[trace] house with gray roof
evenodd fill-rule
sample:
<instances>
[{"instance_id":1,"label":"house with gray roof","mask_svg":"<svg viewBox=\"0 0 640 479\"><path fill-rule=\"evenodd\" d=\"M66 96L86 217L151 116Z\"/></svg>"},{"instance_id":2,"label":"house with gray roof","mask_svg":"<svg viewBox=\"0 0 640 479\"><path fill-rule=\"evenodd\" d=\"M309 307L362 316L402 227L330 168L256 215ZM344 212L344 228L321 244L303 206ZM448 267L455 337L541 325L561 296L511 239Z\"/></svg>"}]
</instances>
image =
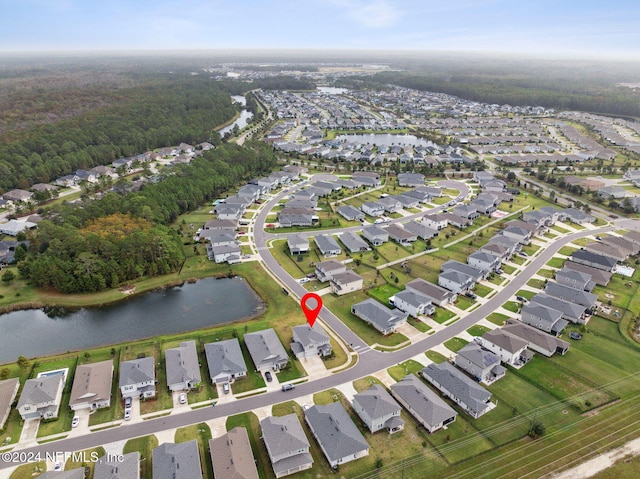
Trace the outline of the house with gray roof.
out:
<instances>
[{"instance_id":1,"label":"house with gray roof","mask_svg":"<svg viewBox=\"0 0 640 479\"><path fill-rule=\"evenodd\" d=\"M156 396L155 381L155 362L153 357L147 357L121 362L119 370L119 385L123 398L132 397L150 398Z\"/></svg>"},{"instance_id":2,"label":"house with gray roof","mask_svg":"<svg viewBox=\"0 0 640 479\"><path fill-rule=\"evenodd\" d=\"M420 238L426 240L438 236L438 232L436 230L429 227L422 222L416 221L409 221L403 225L406 230L416 235Z\"/></svg>"},{"instance_id":3,"label":"house with gray roof","mask_svg":"<svg viewBox=\"0 0 640 479\"><path fill-rule=\"evenodd\" d=\"M402 195L410 197L416 200L421 203L427 203L432 200L432 196L428 193L423 191L419 191L418 189L413 189L415 190L410 190L403 193L402 194Z\"/></svg>"},{"instance_id":4,"label":"house with gray roof","mask_svg":"<svg viewBox=\"0 0 640 479\"><path fill-rule=\"evenodd\" d=\"M468 276L472 277L474 282L478 282L488 277L490 270L481 270L470 265L454 260L449 260L442 264L441 269L442 272L452 271L456 271L464 274Z\"/></svg>"},{"instance_id":5,"label":"house with gray roof","mask_svg":"<svg viewBox=\"0 0 640 479\"><path fill-rule=\"evenodd\" d=\"M206 246L208 258L218 264L226 262L230 264L234 264L240 262L241 258L241 247L237 244L217 246L213 246L208 242Z\"/></svg>"},{"instance_id":6,"label":"house with gray roof","mask_svg":"<svg viewBox=\"0 0 640 479\"><path fill-rule=\"evenodd\" d=\"M537 303L550 308L560 311L562 314L562 318L568 321L579 324L586 324L587 318L586 307L581 305L569 302L540 292L530 299L530 302Z\"/></svg>"},{"instance_id":7,"label":"house with gray roof","mask_svg":"<svg viewBox=\"0 0 640 479\"><path fill-rule=\"evenodd\" d=\"M476 198L469 203L469 206L475 208L477 212L486 216L491 216L497 209L493 199L483 198Z\"/></svg>"},{"instance_id":8,"label":"house with gray roof","mask_svg":"<svg viewBox=\"0 0 640 479\"><path fill-rule=\"evenodd\" d=\"M20 386L20 382L18 378L12 378L4 380L0 380L0 430L2 430L11 410L11 407L17 395Z\"/></svg>"},{"instance_id":9,"label":"house with gray roof","mask_svg":"<svg viewBox=\"0 0 640 479\"><path fill-rule=\"evenodd\" d=\"M548 281L544 290L548 295L573 303L582 305L589 309L593 309L595 307L598 297L594 294L586 291L574 289L552 281Z\"/></svg>"},{"instance_id":10,"label":"house with gray roof","mask_svg":"<svg viewBox=\"0 0 640 479\"><path fill-rule=\"evenodd\" d=\"M179 347L171 348L165 350L165 356L167 384L171 391L187 391L199 386L202 381L201 376L195 340L181 342Z\"/></svg>"},{"instance_id":11,"label":"house with gray roof","mask_svg":"<svg viewBox=\"0 0 640 479\"><path fill-rule=\"evenodd\" d=\"M377 204L378 203L384 206L385 212L390 213L394 213L402 208L402 203L394 196L386 196L388 197L383 197L377 200Z\"/></svg>"},{"instance_id":12,"label":"house with gray roof","mask_svg":"<svg viewBox=\"0 0 640 479\"><path fill-rule=\"evenodd\" d=\"M331 291L337 295L342 295L363 289L363 278L352 270L346 270L345 272L331 275L330 283Z\"/></svg>"},{"instance_id":13,"label":"house with gray roof","mask_svg":"<svg viewBox=\"0 0 640 479\"><path fill-rule=\"evenodd\" d=\"M318 217L311 212L299 212L292 209L285 209L278 212L278 224L282 227L305 226L312 226L316 220L317 222Z\"/></svg>"},{"instance_id":14,"label":"house with gray roof","mask_svg":"<svg viewBox=\"0 0 640 479\"><path fill-rule=\"evenodd\" d=\"M37 477L43 479L85 479L85 469L81 467L82 468L77 468L66 471L47 471Z\"/></svg>"},{"instance_id":15,"label":"house with gray roof","mask_svg":"<svg viewBox=\"0 0 640 479\"><path fill-rule=\"evenodd\" d=\"M366 425L369 430L373 433L385 428L391 434L400 431L404 428L404 421L400 418L402 408L387 391L384 387L378 384L374 384L368 389L353 396L352 406L354 410Z\"/></svg>"},{"instance_id":16,"label":"house with gray roof","mask_svg":"<svg viewBox=\"0 0 640 479\"><path fill-rule=\"evenodd\" d=\"M111 390L114 368L112 359L101 362L79 365L76 368L74 379L69 401L69 405L72 410L88 409L92 411L99 408L110 407L111 403Z\"/></svg>"},{"instance_id":17,"label":"house with gray roof","mask_svg":"<svg viewBox=\"0 0 640 479\"><path fill-rule=\"evenodd\" d=\"M214 210L217 215L218 219L223 220L239 220L244 212L244 208L240 206L228 204L225 203L217 206Z\"/></svg>"},{"instance_id":18,"label":"house with gray roof","mask_svg":"<svg viewBox=\"0 0 640 479\"><path fill-rule=\"evenodd\" d=\"M583 264L576 263L572 261L565 261L564 266L565 269L570 269L582 272L590 275L593 282L597 285L603 286L607 286L612 276L612 272L605 271L601 269L594 268Z\"/></svg>"},{"instance_id":19,"label":"house with gray roof","mask_svg":"<svg viewBox=\"0 0 640 479\"><path fill-rule=\"evenodd\" d=\"M152 463L153 479L202 479L202 471L197 440L193 440L181 443L164 443L152 450Z\"/></svg>"},{"instance_id":20,"label":"house with gray roof","mask_svg":"<svg viewBox=\"0 0 640 479\"><path fill-rule=\"evenodd\" d=\"M205 222L203 230L218 230L229 231L234 232L237 227L237 221L229 220L225 220L213 219Z\"/></svg>"},{"instance_id":21,"label":"house with gray roof","mask_svg":"<svg viewBox=\"0 0 640 479\"><path fill-rule=\"evenodd\" d=\"M457 294L441 287L426 281L421 278L416 278L405 285L406 290L412 291L423 295L430 299L435 305L443 307L449 304L453 304L457 298Z\"/></svg>"},{"instance_id":22,"label":"house with gray roof","mask_svg":"<svg viewBox=\"0 0 640 479\"><path fill-rule=\"evenodd\" d=\"M366 202L361 205L361 210L366 214L373 217L376 217L384 215L385 209L385 205L378 202Z\"/></svg>"},{"instance_id":23,"label":"house with gray roof","mask_svg":"<svg viewBox=\"0 0 640 479\"><path fill-rule=\"evenodd\" d=\"M433 385L462 408L463 410L476 419L496 407L491 401L491 393L467 376L453 366L448 361L438 364L432 363L422 370L422 375L427 381Z\"/></svg>"},{"instance_id":24,"label":"house with gray roof","mask_svg":"<svg viewBox=\"0 0 640 479\"><path fill-rule=\"evenodd\" d=\"M374 246L379 246L388 241L390 236L386 230L375 225L363 227L362 236L370 242Z\"/></svg>"},{"instance_id":25,"label":"house with gray roof","mask_svg":"<svg viewBox=\"0 0 640 479\"><path fill-rule=\"evenodd\" d=\"M424 186L425 180L425 175L418 173L398 173L397 178L399 186L410 187Z\"/></svg>"},{"instance_id":26,"label":"house with gray roof","mask_svg":"<svg viewBox=\"0 0 640 479\"><path fill-rule=\"evenodd\" d=\"M521 321L529 325L556 336L560 335L563 330L568 324L568 322L562 318L562 312L546 307L538 303L530 302L523 305L521 309Z\"/></svg>"},{"instance_id":27,"label":"house with gray roof","mask_svg":"<svg viewBox=\"0 0 640 479\"><path fill-rule=\"evenodd\" d=\"M289 359L287 354L274 329L270 328L265 330L244 334L244 341L248 349L257 371L261 372L272 371L278 371L286 367Z\"/></svg>"},{"instance_id":28,"label":"house with gray roof","mask_svg":"<svg viewBox=\"0 0 640 479\"><path fill-rule=\"evenodd\" d=\"M505 325L503 326L502 331L518 338L526 342L529 349L549 357L556 353L563 355L569 350L569 343L554 336L546 333L534 327L514 319L508 319Z\"/></svg>"},{"instance_id":29,"label":"house with gray roof","mask_svg":"<svg viewBox=\"0 0 640 479\"><path fill-rule=\"evenodd\" d=\"M293 341L290 345L291 350L297 359L320 356L325 357L331 355L332 351L332 347L330 343L330 338L326 332L318 322L315 322L313 328L306 324L300 325L292 327L293 333Z\"/></svg>"},{"instance_id":30,"label":"house with gray roof","mask_svg":"<svg viewBox=\"0 0 640 479\"><path fill-rule=\"evenodd\" d=\"M414 208L418 206L419 200L413 196L407 195L403 194L395 195L391 196L392 199L396 200L401 204L401 208Z\"/></svg>"},{"instance_id":31,"label":"house with gray roof","mask_svg":"<svg viewBox=\"0 0 640 479\"><path fill-rule=\"evenodd\" d=\"M640 246L628 240L621 237L610 235L606 235L601 237L600 241L604 244L614 248L618 248L626 252L626 254L630 256L634 256L640 253Z\"/></svg>"},{"instance_id":32,"label":"house with gray roof","mask_svg":"<svg viewBox=\"0 0 640 479\"><path fill-rule=\"evenodd\" d=\"M208 343L204 345L205 354L207 361L210 378L213 384L230 383L240 378L246 377L247 373L247 368L238 339L233 337L232 339Z\"/></svg>"},{"instance_id":33,"label":"house with gray roof","mask_svg":"<svg viewBox=\"0 0 640 479\"><path fill-rule=\"evenodd\" d=\"M209 231L205 231L206 235L201 234L201 237L206 237L212 247L221 246L236 245L236 232L230 232L214 230Z\"/></svg>"},{"instance_id":34,"label":"house with gray roof","mask_svg":"<svg viewBox=\"0 0 640 479\"><path fill-rule=\"evenodd\" d=\"M455 421L457 414L454 410L415 375L409 374L399 381L390 387L392 394L405 409L430 433L432 433L442 428Z\"/></svg>"},{"instance_id":35,"label":"house with gray roof","mask_svg":"<svg viewBox=\"0 0 640 479\"><path fill-rule=\"evenodd\" d=\"M335 402L325 405L314 405L305 411L305 419L331 467L337 466L369 455L369 446L364 438L340 402Z\"/></svg>"},{"instance_id":36,"label":"house with gray roof","mask_svg":"<svg viewBox=\"0 0 640 479\"><path fill-rule=\"evenodd\" d=\"M120 456L115 459L110 456L104 456L98 459L94 467L94 479L140 479L140 453L136 451Z\"/></svg>"},{"instance_id":37,"label":"house with gray roof","mask_svg":"<svg viewBox=\"0 0 640 479\"><path fill-rule=\"evenodd\" d=\"M509 251L509 256L510 256L521 250L521 244L515 239L499 234L494 236L489 240L488 244L496 244L501 246L505 248Z\"/></svg>"},{"instance_id":38,"label":"house with gray roof","mask_svg":"<svg viewBox=\"0 0 640 479\"><path fill-rule=\"evenodd\" d=\"M259 477L254 456L251 447L247 431L245 427L235 427L225 434L221 436L209 440L209 447L215 479L258 479Z\"/></svg>"},{"instance_id":39,"label":"house with gray roof","mask_svg":"<svg viewBox=\"0 0 640 479\"><path fill-rule=\"evenodd\" d=\"M442 215L438 214L427 214L423 216L421 221L427 226L437 231L440 231L448 226L448 222L447 218Z\"/></svg>"},{"instance_id":40,"label":"house with gray roof","mask_svg":"<svg viewBox=\"0 0 640 479\"><path fill-rule=\"evenodd\" d=\"M260 422L262 433L262 438L265 444L276 478L278 478L311 468L313 464L313 460L309 450L310 444L298 419L296 413L278 417L273 416L267 417Z\"/></svg>"},{"instance_id":41,"label":"house with gray roof","mask_svg":"<svg viewBox=\"0 0 640 479\"><path fill-rule=\"evenodd\" d=\"M439 274L438 279L438 285L451 291L456 294L460 294L464 292L472 289L475 283L472 277L466 274L453 270L449 270Z\"/></svg>"},{"instance_id":42,"label":"house with gray roof","mask_svg":"<svg viewBox=\"0 0 640 479\"><path fill-rule=\"evenodd\" d=\"M504 329L495 329L485 333L478 341L481 346L499 356L502 362L518 369L525 365L534 355L528 349L528 342L519 337L508 332Z\"/></svg>"},{"instance_id":43,"label":"house with gray roof","mask_svg":"<svg viewBox=\"0 0 640 479\"><path fill-rule=\"evenodd\" d=\"M338 261L334 260L328 260L316 264L315 270L316 278L321 282L325 282L330 281L335 274L339 274L343 273L347 271L346 265Z\"/></svg>"},{"instance_id":44,"label":"house with gray roof","mask_svg":"<svg viewBox=\"0 0 640 479\"><path fill-rule=\"evenodd\" d=\"M582 249L573 252L571 256L571 261L605 271L611 272L618 262L616 259L604 255L593 253Z\"/></svg>"},{"instance_id":45,"label":"house with gray roof","mask_svg":"<svg viewBox=\"0 0 640 479\"><path fill-rule=\"evenodd\" d=\"M243 186L238 190L237 195L251 200L251 202L258 200L265 191L262 187L256 185L248 184Z\"/></svg>"},{"instance_id":46,"label":"house with gray roof","mask_svg":"<svg viewBox=\"0 0 640 479\"><path fill-rule=\"evenodd\" d=\"M574 208L566 208L562 213L564 217L570 221L577 224L593 223L595 221L595 217L581 210Z\"/></svg>"},{"instance_id":47,"label":"house with gray roof","mask_svg":"<svg viewBox=\"0 0 640 479\"><path fill-rule=\"evenodd\" d=\"M62 373L49 376L43 376L39 378L28 379L25 383L18 402L17 408L23 420L39 418L44 419L52 419L57 418L65 382Z\"/></svg>"},{"instance_id":48,"label":"house with gray roof","mask_svg":"<svg viewBox=\"0 0 640 479\"><path fill-rule=\"evenodd\" d=\"M456 206L453 210L453 214L466 218L472 221L478 218L480 215L477 210L473 205L460 204Z\"/></svg>"},{"instance_id":49,"label":"house with gray roof","mask_svg":"<svg viewBox=\"0 0 640 479\"><path fill-rule=\"evenodd\" d=\"M399 327L406 323L407 319L407 314L397 309L392 310L382 305L374 299L370 298L359 303L352 305L351 312L356 316L372 326L377 330L384 335L392 334Z\"/></svg>"},{"instance_id":50,"label":"house with gray roof","mask_svg":"<svg viewBox=\"0 0 640 479\"><path fill-rule=\"evenodd\" d=\"M299 254L303 254L309 252L309 243L308 238L298 234L288 236L287 243L289 250L292 255Z\"/></svg>"},{"instance_id":51,"label":"house with gray roof","mask_svg":"<svg viewBox=\"0 0 640 479\"><path fill-rule=\"evenodd\" d=\"M459 350L455 358L455 365L469 374L481 382L488 385L502 378L506 374L506 370L501 364L501 357L473 342L467 344Z\"/></svg>"},{"instance_id":52,"label":"house with gray roof","mask_svg":"<svg viewBox=\"0 0 640 479\"><path fill-rule=\"evenodd\" d=\"M480 250L475 252L468 256L467 261L469 266L482 271L495 271L500 268L501 264L501 258L497 255L485 250L485 251Z\"/></svg>"},{"instance_id":53,"label":"house with gray roof","mask_svg":"<svg viewBox=\"0 0 640 479\"><path fill-rule=\"evenodd\" d=\"M361 211L354 207L350 205L345 205L337 208L337 212L342 216L349 221L363 221L365 218L365 214Z\"/></svg>"},{"instance_id":54,"label":"house with gray roof","mask_svg":"<svg viewBox=\"0 0 640 479\"><path fill-rule=\"evenodd\" d=\"M498 233L516 240L523 245L527 245L531 242L532 233L527 229L516 226L508 226Z\"/></svg>"},{"instance_id":55,"label":"house with gray roof","mask_svg":"<svg viewBox=\"0 0 640 479\"><path fill-rule=\"evenodd\" d=\"M596 254L598 254L613 258L620 262L625 261L629 256L629 252L628 250L610 246L601 242L593 242L585 245L583 250Z\"/></svg>"},{"instance_id":56,"label":"house with gray roof","mask_svg":"<svg viewBox=\"0 0 640 479\"><path fill-rule=\"evenodd\" d=\"M405 290L397 293L389 298L389 303L407 314L416 318L422 315L431 315L435 313L435 307L430 298L420 293L410 290L405 289Z\"/></svg>"},{"instance_id":57,"label":"house with gray roof","mask_svg":"<svg viewBox=\"0 0 640 479\"><path fill-rule=\"evenodd\" d=\"M350 231L346 231L339 236L340 241L342 242L350 253L363 252L368 251L371 249L368 243L364 241L361 237L354 232Z\"/></svg>"},{"instance_id":58,"label":"house with gray roof","mask_svg":"<svg viewBox=\"0 0 640 479\"><path fill-rule=\"evenodd\" d=\"M413 242L417 241L418 238L416 234L409 231L404 228L398 224L391 224L386 230L391 240L403 245L408 245Z\"/></svg>"},{"instance_id":59,"label":"house with gray roof","mask_svg":"<svg viewBox=\"0 0 640 479\"><path fill-rule=\"evenodd\" d=\"M489 243L479 248L478 252L482 252L490 254L498 257L501 262L507 260L511 257L512 253L510 249L500 244L493 244Z\"/></svg>"},{"instance_id":60,"label":"house with gray roof","mask_svg":"<svg viewBox=\"0 0 640 479\"><path fill-rule=\"evenodd\" d=\"M574 289L591 292L595 286L595 284L591 279L591 275L589 274L567 268L564 268L555 272L555 279L557 283Z\"/></svg>"},{"instance_id":61,"label":"house with gray roof","mask_svg":"<svg viewBox=\"0 0 640 479\"><path fill-rule=\"evenodd\" d=\"M324 257L339 256L342 252L341 248L333 236L324 234L322 234L315 236L314 240L321 253Z\"/></svg>"}]
</instances>

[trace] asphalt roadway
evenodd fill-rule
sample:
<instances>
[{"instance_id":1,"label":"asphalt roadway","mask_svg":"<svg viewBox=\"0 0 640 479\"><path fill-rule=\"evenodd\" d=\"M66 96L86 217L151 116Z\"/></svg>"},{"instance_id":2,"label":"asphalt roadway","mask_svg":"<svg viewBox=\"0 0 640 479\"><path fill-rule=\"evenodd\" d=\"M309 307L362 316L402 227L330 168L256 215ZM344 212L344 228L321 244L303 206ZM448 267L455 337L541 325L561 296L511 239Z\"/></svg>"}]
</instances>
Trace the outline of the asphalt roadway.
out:
<instances>
[{"instance_id":1,"label":"asphalt roadway","mask_svg":"<svg viewBox=\"0 0 640 479\"><path fill-rule=\"evenodd\" d=\"M35 459L54 453L79 451L114 442L156 433L161 431L199 423L217 418L239 414L311 394L353 381L407 360L430 349L459 334L487 316L511 297L563 246L580 237L608 232L619 228L640 229L638 221L621 219L613 226L585 230L570 234L550 244L537 256L501 291L480 307L446 328L401 350L390 352L383 352L371 349L336 317L324 307L321 313L321 319L346 341L362 348L356 365L346 370L296 386L294 390L286 392L278 391L256 395L213 407L206 407L183 413L147 420L136 424L120 426L95 432L85 436L68 438L18 450ZM299 297L307 291L283 270L275 261L266 246L266 235L258 234L256 238L260 254L267 265ZM0 469L17 465L0 454ZM267 207L261 212L257 223L265 220Z\"/></svg>"}]
</instances>

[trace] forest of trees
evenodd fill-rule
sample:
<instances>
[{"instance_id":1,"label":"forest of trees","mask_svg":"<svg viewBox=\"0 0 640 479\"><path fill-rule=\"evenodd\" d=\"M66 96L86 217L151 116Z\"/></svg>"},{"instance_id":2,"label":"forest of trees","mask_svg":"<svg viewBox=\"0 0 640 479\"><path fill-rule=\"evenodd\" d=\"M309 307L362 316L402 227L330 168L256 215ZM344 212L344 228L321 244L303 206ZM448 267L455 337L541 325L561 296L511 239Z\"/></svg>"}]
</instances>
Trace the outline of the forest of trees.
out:
<instances>
[{"instance_id":1,"label":"forest of trees","mask_svg":"<svg viewBox=\"0 0 640 479\"><path fill-rule=\"evenodd\" d=\"M6 132L0 138L0 192L18 187L25 189L38 182L47 182L81 168L88 169L98 165L108 164L116 159L135 155L151 149L178 144L182 142L193 144L213 139L212 129L230 119L236 112L228 93L208 78L196 76L175 78L164 77L153 80L146 80L135 87L122 90L118 99L108 106L90 109L74 117L46 124L38 124L23 129Z\"/></svg>"},{"instance_id":2,"label":"forest of trees","mask_svg":"<svg viewBox=\"0 0 640 479\"><path fill-rule=\"evenodd\" d=\"M269 172L275 167L276 159L271 148L264 143L251 143L243 147L233 144L226 144L207 152L190 164L176 167L176 171L157 183L146 184L139 192L123 195L112 192L102 198L79 205L64 204L50 208L42 213L45 218L29 236L30 244L26 255L19 255L18 267L21 275L34 285L53 288L63 293L94 292L143 277L177 271L184 259L182 243L175 229L168 227L180 214L196 208L249 178Z\"/></svg>"}]
</instances>

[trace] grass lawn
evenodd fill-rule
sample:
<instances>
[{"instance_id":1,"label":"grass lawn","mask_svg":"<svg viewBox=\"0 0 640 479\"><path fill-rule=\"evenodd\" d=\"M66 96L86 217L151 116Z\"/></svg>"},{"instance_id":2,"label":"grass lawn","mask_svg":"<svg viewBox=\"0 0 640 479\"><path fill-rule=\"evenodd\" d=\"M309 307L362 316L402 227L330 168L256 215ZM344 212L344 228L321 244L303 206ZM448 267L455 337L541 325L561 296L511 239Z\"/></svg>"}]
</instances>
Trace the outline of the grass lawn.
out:
<instances>
[{"instance_id":1,"label":"grass lawn","mask_svg":"<svg viewBox=\"0 0 640 479\"><path fill-rule=\"evenodd\" d=\"M389 305L389 298L397 293L401 291L401 289L393 285L389 284L383 284L383 285L367 290L367 294L377 300L382 304L388 307Z\"/></svg>"},{"instance_id":2,"label":"grass lawn","mask_svg":"<svg viewBox=\"0 0 640 479\"><path fill-rule=\"evenodd\" d=\"M531 256L540 249L540 246L535 245L531 244L532 245L524 246L522 249L522 251L526 253L530 256Z\"/></svg>"},{"instance_id":3,"label":"grass lawn","mask_svg":"<svg viewBox=\"0 0 640 479\"><path fill-rule=\"evenodd\" d=\"M88 468L90 472L87 477L93 477L93 472L95 467L95 463L91 460L87 461L74 461L70 457L66 462L64 468L66 470L76 469L83 467ZM90 458L94 457L94 453L98 457L103 457L106 453L104 447L99 447L83 451L82 452L84 458ZM86 475L86 468L85 473Z\"/></svg>"},{"instance_id":4,"label":"grass lawn","mask_svg":"<svg viewBox=\"0 0 640 479\"><path fill-rule=\"evenodd\" d=\"M9 476L9 479L31 479L42 473L46 470L46 465L45 461L39 461L41 462L25 464L18 466L14 472Z\"/></svg>"},{"instance_id":5,"label":"grass lawn","mask_svg":"<svg viewBox=\"0 0 640 479\"><path fill-rule=\"evenodd\" d=\"M494 312L490 314L489 314L486 319L491 322L499 326L502 326L507 319L509 319L509 317L503 314Z\"/></svg>"},{"instance_id":6,"label":"grass lawn","mask_svg":"<svg viewBox=\"0 0 640 479\"><path fill-rule=\"evenodd\" d=\"M555 231L561 234L566 234L570 232L569 230L560 226L556 225L555 225L550 228L550 231Z\"/></svg>"},{"instance_id":7,"label":"grass lawn","mask_svg":"<svg viewBox=\"0 0 640 479\"><path fill-rule=\"evenodd\" d=\"M548 266L554 268L561 269L563 266L566 260L564 258L554 257L549 260L546 264Z\"/></svg>"},{"instance_id":8,"label":"grass lawn","mask_svg":"<svg viewBox=\"0 0 640 479\"><path fill-rule=\"evenodd\" d=\"M473 290L477 295L483 297L487 297L490 293L494 291L495 290L485 285L481 284L477 283L479 284L476 284Z\"/></svg>"},{"instance_id":9,"label":"grass lawn","mask_svg":"<svg viewBox=\"0 0 640 479\"><path fill-rule=\"evenodd\" d=\"M468 333L473 336L479 337L490 330L489 328L479 325L475 325L467 329L467 334Z\"/></svg>"},{"instance_id":10,"label":"grass lawn","mask_svg":"<svg viewBox=\"0 0 640 479\"><path fill-rule=\"evenodd\" d=\"M636 479L640 470L640 456L629 455L623 458L622 458L612 466L599 473L592 476L592 479Z\"/></svg>"},{"instance_id":11,"label":"grass lawn","mask_svg":"<svg viewBox=\"0 0 640 479\"><path fill-rule=\"evenodd\" d=\"M537 294L539 294L538 293L527 290L521 289L516 294L516 295L521 296L529 300Z\"/></svg>"},{"instance_id":12,"label":"grass lawn","mask_svg":"<svg viewBox=\"0 0 640 479\"><path fill-rule=\"evenodd\" d=\"M200 456L200 460L204 474L203 479L213 479L213 468L211 460L211 456L208 451L209 447L208 441L212 438L210 427L205 423L201 423L195 425L179 428L176 430L175 437L175 442L178 443L187 442L195 439L197 442Z\"/></svg>"},{"instance_id":13,"label":"grass lawn","mask_svg":"<svg viewBox=\"0 0 640 479\"><path fill-rule=\"evenodd\" d=\"M368 389L373 385L376 384L384 386L378 379L372 376L368 376L354 381L353 382L354 389L358 392L364 391Z\"/></svg>"},{"instance_id":14,"label":"grass lawn","mask_svg":"<svg viewBox=\"0 0 640 479\"><path fill-rule=\"evenodd\" d=\"M152 467L151 463L152 459L152 450L159 445L157 439L154 435L150 435L128 440L124 446L123 453L126 454L136 451L140 453L141 479L152 479Z\"/></svg>"},{"instance_id":15,"label":"grass lawn","mask_svg":"<svg viewBox=\"0 0 640 479\"><path fill-rule=\"evenodd\" d=\"M428 325L419 319L417 319L411 316L409 316L407 322L412 326L422 333L430 331L432 328Z\"/></svg>"},{"instance_id":16,"label":"grass lawn","mask_svg":"<svg viewBox=\"0 0 640 479\"><path fill-rule=\"evenodd\" d=\"M378 332L373 326L369 325L351 313L351 305L367 299L366 293L362 291L349 294L348 298L332 295L325 295L323 298L323 304L327 307L335 314L352 330L366 342L370 345L377 344L388 346L396 346L406 341L406 337L399 333L395 333L385 336Z\"/></svg>"},{"instance_id":17,"label":"grass lawn","mask_svg":"<svg viewBox=\"0 0 640 479\"><path fill-rule=\"evenodd\" d=\"M426 351L425 354L430 360L437 364L439 364L447 360L447 358L441 354L435 351Z\"/></svg>"},{"instance_id":18,"label":"grass lawn","mask_svg":"<svg viewBox=\"0 0 640 479\"><path fill-rule=\"evenodd\" d=\"M494 446L476 429L470 423L471 419L468 419L465 414L458 414L455 421L447 426L447 430L440 430L428 436L428 440L450 463L455 463L489 450Z\"/></svg>"},{"instance_id":19,"label":"grass lawn","mask_svg":"<svg viewBox=\"0 0 640 479\"><path fill-rule=\"evenodd\" d=\"M416 374L424 368L422 364L414 360L409 360L398 365L393 366L387 369L389 375L397 381L399 381L407 375L410 374Z\"/></svg>"},{"instance_id":20,"label":"grass lawn","mask_svg":"<svg viewBox=\"0 0 640 479\"><path fill-rule=\"evenodd\" d=\"M455 353L456 353L465 346L469 342L461 338L455 337L444 342L444 346Z\"/></svg>"},{"instance_id":21,"label":"grass lawn","mask_svg":"<svg viewBox=\"0 0 640 479\"><path fill-rule=\"evenodd\" d=\"M558 252L558 254L566 256L571 256L573 253L574 252L578 250L578 248L567 246L563 246Z\"/></svg>"},{"instance_id":22,"label":"grass lawn","mask_svg":"<svg viewBox=\"0 0 640 479\"><path fill-rule=\"evenodd\" d=\"M434 314L430 318L440 324L442 324L454 317L455 313L449 310L440 307L436 307Z\"/></svg>"},{"instance_id":23,"label":"grass lawn","mask_svg":"<svg viewBox=\"0 0 640 479\"><path fill-rule=\"evenodd\" d=\"M543 280L532 278L525 284L530 287L538 289L543 289L545 285L545 280Z\"/></svg>"},{"instance_id":24,"label":"grass lawn","mask_svg":"<svg viewBox=\"0 0 640 479\"><path fill-rule=\"evenodd\" d=\"M516 270L517 269L513 267L505 264L506 265L502 265L501 268L506 274L513 274Z\"/></svg>"},{"instance_id":25,"label":"grass lawn","mask_svg":"<svg viewBox=\"0 0 640 479\"><path fill-rule=\"evenodd\" d=\"M537 271L537 274L543 277L550 279L554 277L554 271L546 269L541 269Z\"/></svg>"},{"instance_id":26,"label":"grass lawn","mask_svg":"<svg viewBox=\"0 0 640 479\"><path fill-rule=\"evenodd\" d=\"M495 274L490 274L488 280L491 284L500 285L506 280L503 276Z\"/></svg>"},{"instance_id":27,"label":"grass lawn","mask_svg":"<svg viewBox=\"0 0 640 479\"><path fill-rule=\"evenodd\" d=\"M515 256L513 256L510 261L513 263L520 265L523 265L525 262L526 260L527 259L521 256L517 255Z\"/></svg>"},{"instance_id":28,"label":"grass lawn","mask_svg":"<svg viewBox=\"0 0 640 479\"><path fill-rule=\"evenodd\" d=\"M474 300L463 295L458 295L455 304L457 307L463 310L466 310L470 308L477 303Z\"/></svg>"},{"instance_id":29,"label":"grass lawn","mask_svg":"<svg viewBox=\"0 0 640 479\"><path fill-rule=\"evenodd\" d=\"M522 305L518 302L512 301L507 301L503 306L503 308L514 313L518 313L521 306Z\"/></svg>"}]
</instances>

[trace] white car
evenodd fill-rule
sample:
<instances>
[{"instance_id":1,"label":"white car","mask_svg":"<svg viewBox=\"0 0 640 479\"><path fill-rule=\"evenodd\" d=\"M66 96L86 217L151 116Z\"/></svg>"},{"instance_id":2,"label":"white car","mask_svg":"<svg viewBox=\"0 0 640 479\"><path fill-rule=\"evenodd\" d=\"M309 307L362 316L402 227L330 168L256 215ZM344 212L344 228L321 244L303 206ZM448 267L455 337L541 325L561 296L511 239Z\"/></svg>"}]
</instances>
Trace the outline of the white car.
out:
<instances>
[{"instance_id":1,"label":"white car","mask_svg":"<svg viewBox=\"0 0 640 479\"><path fill-rule=\"evenodd\" d=\"M310 279L305 277L305 278L300 279L300 284L304 284L310 281Z\"/></svg>"},{"instance_id":2,"label":"white car","mask_svg":"<svg viewBox=\"0 0 640 479\"><path fill-rule=\"evenodd\" d=\"M181 393L183 394L180 394L178 400L179 404L186 404L187 402L187 397L185 393Z\"/></svg>"},{"instance_id":3,"label":"white car","mask_svg":"<svg viewBox=\"0 0 640 479\"><path fill-rule=\"evenodd\" d=\"M129 421L131 418L131 409L125 409L124 415L124 419L125 421Z\"/></svg>"},{"instance_id":4,"label":"white car","mask_svg":"<svg viewBox=\"0 0 640 479\"><path fill-rule=\"evenodd\" d=\"M78 427L80 419L79 416L74 416L71 424L72 428Z\"/></svg>"}]
</instances>

